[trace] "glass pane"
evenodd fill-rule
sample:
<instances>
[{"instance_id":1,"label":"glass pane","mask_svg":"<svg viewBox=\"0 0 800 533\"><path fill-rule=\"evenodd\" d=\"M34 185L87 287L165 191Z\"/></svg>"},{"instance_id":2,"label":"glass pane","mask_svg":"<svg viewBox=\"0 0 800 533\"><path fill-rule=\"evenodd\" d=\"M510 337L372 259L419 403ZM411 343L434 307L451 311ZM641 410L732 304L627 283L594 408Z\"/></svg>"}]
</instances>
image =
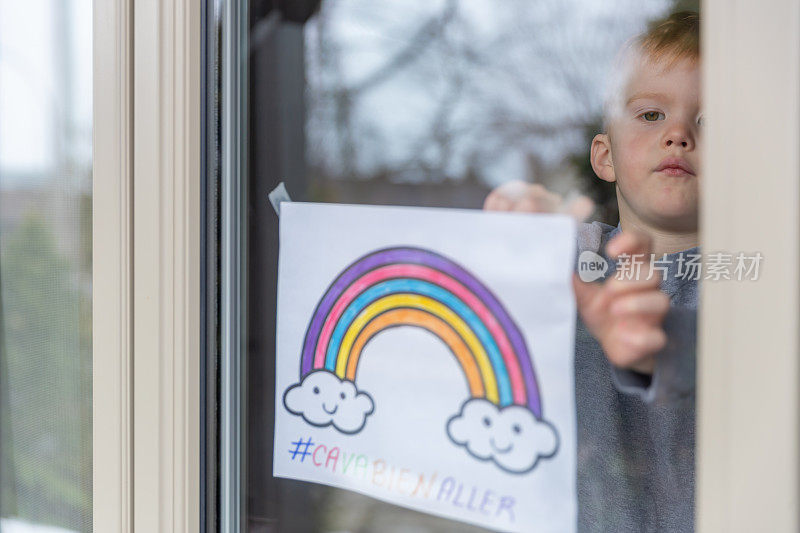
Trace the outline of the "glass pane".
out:
<instances>
[{"instance_id":1,"label":"glass pane","mask_svg":"<svg viewBox=\"0 0 800 533\"><path fill-rule=\"evenodd\" d=\"M489 193L513 180L540 185L567 198L583 194L594 200L590 218L606 243L620 222L619 190L616 184L598 176L588 154L596 134L606 133L607 83L628 40L673 11L698 10L698 2L665 0L592 2L586 1L481 1L307 0L291 2L252 0L247 4L249 33L243 57L247 57L246 125L231 138L247 138L247 174L240 176L247 212L239 234L246 236L242 295L246 326L241 384L245 418L235 434L243 436L242 529L249 531L466 531L482 529L398 507L347 491L272 477L275 382L275 340L278 221L267 197L283 181L292 200L360 204L482 208ZM576 353L578 420L578 522L583 530L622 530L644 522L691 529L693 517L694 393L660 411L620 396L605 358L588 363ZM616 410L608 429L593 431L592 393L611 398L604 406ZM220 107L210 106L210 117L240 103L221 86ZM674 439L666 457L653 450L659 430ZM210 28L209 36L222 35L220 48L237 43L224 33L225 23ZM618 443L639 430L650 432L630 448ZM234 69L224 53L220 70L209 55L209 73ZM578 342L596 343L584 327L578 326ZM666 481L647 478L652 467L671 476ZM222 236L220 257L229 251ZM223 120L221 138L228 138ZM597 388L593 376L604 382Z\"/></svg>"},{"instance_id":2,"label":"glass pane","mask_svg":"<svg viewBox=\"0 0 800 533\"><path fill-rule=\"evenodd\" d=\"M92 527L92 137L92 4L91 0L19 2L0 0L0 229L0 530L7 532L91 531Z\"/></svg>"}]
</instances>

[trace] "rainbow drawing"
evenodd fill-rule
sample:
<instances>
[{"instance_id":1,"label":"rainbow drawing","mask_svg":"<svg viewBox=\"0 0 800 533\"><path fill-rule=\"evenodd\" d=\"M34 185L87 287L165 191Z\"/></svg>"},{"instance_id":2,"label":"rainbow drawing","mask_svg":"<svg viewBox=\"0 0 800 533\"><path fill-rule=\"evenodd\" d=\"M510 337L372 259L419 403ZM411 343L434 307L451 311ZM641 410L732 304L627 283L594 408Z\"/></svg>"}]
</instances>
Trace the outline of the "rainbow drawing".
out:
<instances>
[{"instance_id":1,"label":"rainbow drawing","mask_svg":"<svg viewBox=\"0 0 800 533\"><path fill-rule=\"evenodd\" d=\"M542 419L542 405L532 358L522 334L501 303L484 284L457 263L435 252L420 248L404 246L381 249L361 257L341 272L318 303L307 329L302 352L300 378L318 370L328 370L340 379L355 382L360 358L366 344L386 328L409 326L424 328L439 337L456 357L465 375L471 398L484 398L500 408L512 405L527 407L537 419Z\"/></svg>"}]
</instances>

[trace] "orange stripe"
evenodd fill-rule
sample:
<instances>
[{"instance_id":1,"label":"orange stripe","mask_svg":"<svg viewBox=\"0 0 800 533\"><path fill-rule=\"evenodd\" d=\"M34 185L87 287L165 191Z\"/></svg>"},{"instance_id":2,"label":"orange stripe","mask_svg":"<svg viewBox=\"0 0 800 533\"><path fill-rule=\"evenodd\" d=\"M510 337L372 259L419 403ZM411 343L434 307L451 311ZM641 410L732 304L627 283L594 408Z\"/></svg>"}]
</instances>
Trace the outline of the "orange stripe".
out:
<instances>
[{"instance_id":1,"label":"orange stripe","mask_svg":"<svg viewBox=\"0 0 800 533\"><path fill-rule=\"evenodd\" d=\"M359 358L364 347L369 340L385 328L398 325L408 325L421 327L434 333L446 343L458 360L466 375L472 398L485 397L484 386L474 357L462 338L443 320L428 312L417 309L402 308L388 311L378 316L367 324L358 335L349 354L347 365L346 379L354 381Z\"/></svg>"}]
</instances>

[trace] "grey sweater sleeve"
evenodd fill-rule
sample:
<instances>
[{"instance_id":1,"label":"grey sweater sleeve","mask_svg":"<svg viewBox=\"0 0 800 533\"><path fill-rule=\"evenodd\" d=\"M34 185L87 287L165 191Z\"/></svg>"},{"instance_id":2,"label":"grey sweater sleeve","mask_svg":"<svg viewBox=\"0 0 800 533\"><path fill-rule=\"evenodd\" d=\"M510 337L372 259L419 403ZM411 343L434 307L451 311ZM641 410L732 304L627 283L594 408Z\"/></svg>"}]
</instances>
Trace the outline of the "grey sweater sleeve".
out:
<instances>
[{"instance_id":1,"label":"grey sweater sleeve","mask_svg":"<svg viewBox=\"0 0 800 533\"><path fill-rule=\"evenodd\" d=\"M672 306L666 315L663 326L668 339L667 344L656 356L656 363L653 375L649 376L628 370L612 367L612 375L615 387L623 393L638 395L645 401L659 403L672 401L693 395L695 391L696 379L695 367L696 363L697 315L696 309L679 306Z\"/></svg>"}]
</instances>

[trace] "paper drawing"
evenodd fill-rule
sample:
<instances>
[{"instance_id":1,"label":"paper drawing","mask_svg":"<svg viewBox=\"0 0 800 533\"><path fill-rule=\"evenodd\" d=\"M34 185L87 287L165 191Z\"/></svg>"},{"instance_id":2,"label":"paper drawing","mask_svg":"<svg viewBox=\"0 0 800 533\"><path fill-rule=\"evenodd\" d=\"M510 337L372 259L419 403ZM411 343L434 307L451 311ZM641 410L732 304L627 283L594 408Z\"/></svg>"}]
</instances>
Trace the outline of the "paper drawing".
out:
<instances>
[{"instance_id":1,"label":"paper drawing","mask_svg":"<svg viewBox=\"0 0 800 533\"><path fill-rule=\"evenodd\" d=\"M542 405L531 355L521 332L499 300L481 281L455 262L431 250L402 246L377 250L354 261L332 283L317 305L306 332L300 363L300 382L289 387L284 394L284 404L291 413L302 416L308 423L317 426L331 425L344 434L360 432L375 409L369 392L357 389L358 365L365 346L374 337L389 328L414 327L425 329L443 341L457 360L467 382L470 395L463 403L460 411L444 422L448 436L455 445L462 446L476 459L493 461L498 467L510 473L521 474L531 471L539 460L551 457L558 451L558 435L554 427L543 418Z\"/></svg>"},{"instance_id":2,"label":"paper drawing","mask_svg":"<svg viewBox=\"0 0 800 533\"><path fill-rule=\"evenodd\" d=\"M485 213L463 210L281 203L277 324L273 475L339 487L408 508L504 532L573 532L576 521L575 465L574 356L575 306L570 283L575 257L575 225L568 217ZM338 492L326 497L347 498Z\"/></svg>"}]
</instances>

